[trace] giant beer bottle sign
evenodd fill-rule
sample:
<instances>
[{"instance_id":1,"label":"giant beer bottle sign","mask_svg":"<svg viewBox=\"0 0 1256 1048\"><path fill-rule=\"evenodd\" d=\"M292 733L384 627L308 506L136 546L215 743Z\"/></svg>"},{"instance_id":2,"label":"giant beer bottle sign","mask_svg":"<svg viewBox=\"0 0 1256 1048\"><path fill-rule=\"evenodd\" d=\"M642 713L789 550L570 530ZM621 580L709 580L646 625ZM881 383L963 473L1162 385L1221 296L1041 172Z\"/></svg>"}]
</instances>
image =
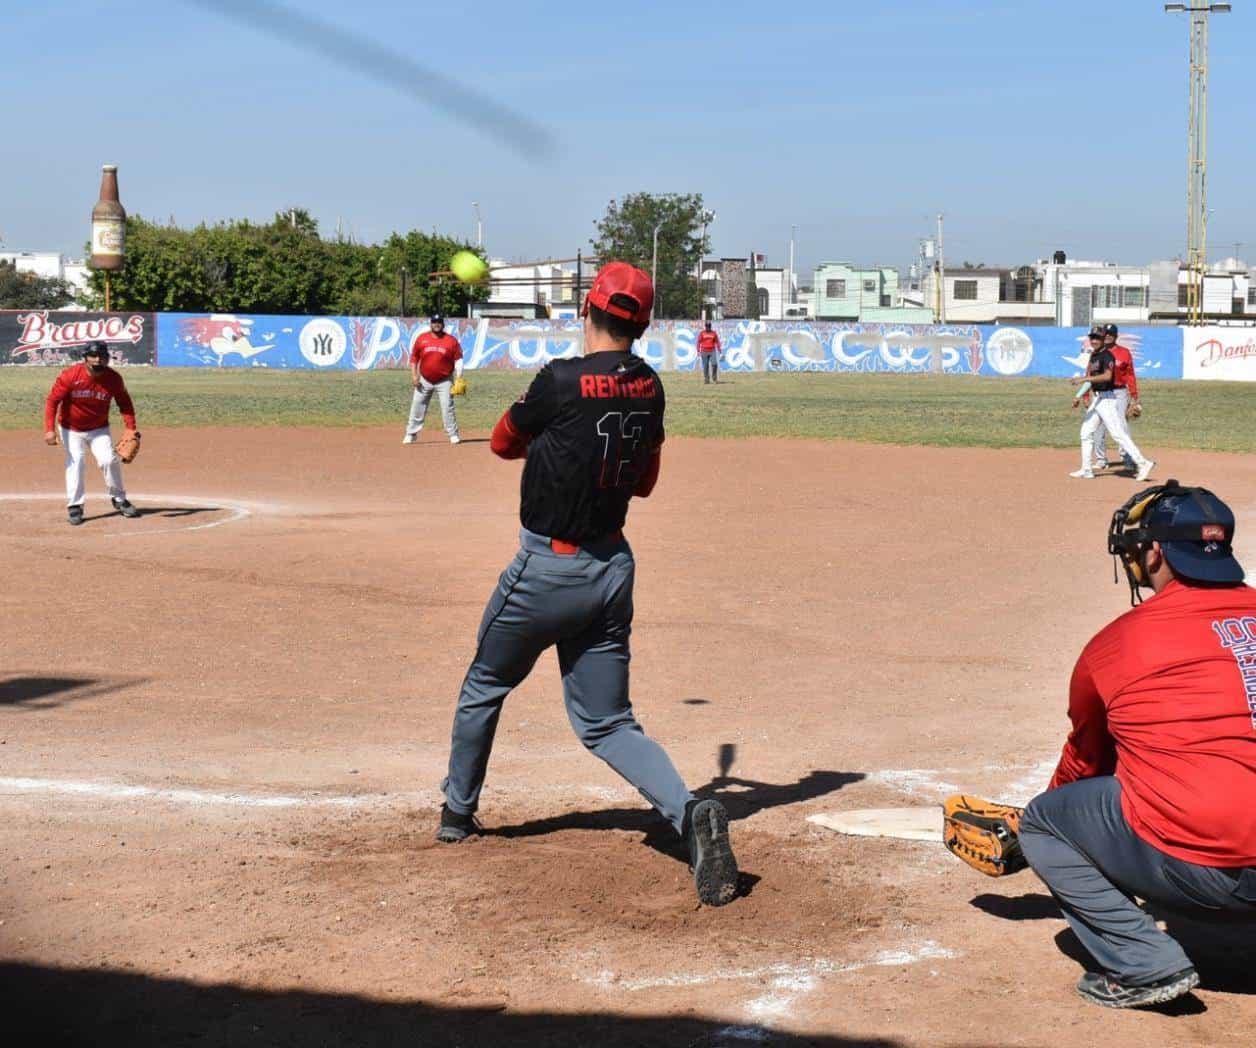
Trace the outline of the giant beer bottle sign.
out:
<instances>
[{"instance_id":1,"label":"giant beer bottle sign","mask_svg":"<svg viewBox=\"0 0 1256 1048\"><path fill-rule=\"evenodd\" d=\"M92 212L91 266L96 269L115 270L122 268L125 250L126 214L119 200L116 165L104 165L99 199Z\"/></svg>"}]
</instances>

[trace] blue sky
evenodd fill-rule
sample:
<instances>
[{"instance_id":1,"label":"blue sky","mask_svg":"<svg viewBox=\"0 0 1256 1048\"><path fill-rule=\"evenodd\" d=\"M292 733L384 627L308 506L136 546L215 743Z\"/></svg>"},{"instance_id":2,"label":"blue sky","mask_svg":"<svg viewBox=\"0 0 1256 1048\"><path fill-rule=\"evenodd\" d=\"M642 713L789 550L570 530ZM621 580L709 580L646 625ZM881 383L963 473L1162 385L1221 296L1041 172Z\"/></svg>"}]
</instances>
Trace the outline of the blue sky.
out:
<instances>
[{"instance_id":1,"label":"blue sky","mask_svg":"<svg viewBox=\"0 0 1256 1048\"><path fill-rule=\"evenodd\" d=\"M488 250L512 259L566 256L585 245L609 199L637 190L701 192L719 216L711 229L714 253L732 255L758 251L783 264L791 225L797 225L800 271L825 258L906 267L938 211L946 212L947 260L1016 265L1064 248L1071 256L1139 263L1182 253L1185 233L1187 21L1146 0L760 3L638 0L628 7L483 1L470 5L311 0L290 5L360 33L505 102L549 127L559 143L547 160L531 162L415 99L182 0L50 0L3 13L9 132L0 139L0 231L6 249L81 252L103 162L119 163L123 202L131 212L184 225L235 217L265 218L289 204L309 207L330 234L338 218L363 241L414 227L474 237L472 200L481 202ZM1235 0L1233 13L1213 17L1209 189L1211 258L1231 254L1236 240L1256 259L1256 226L1245 176L1256 164L1246 63L1253 50L1256 4Z\"/></svg>"}]
</instances>

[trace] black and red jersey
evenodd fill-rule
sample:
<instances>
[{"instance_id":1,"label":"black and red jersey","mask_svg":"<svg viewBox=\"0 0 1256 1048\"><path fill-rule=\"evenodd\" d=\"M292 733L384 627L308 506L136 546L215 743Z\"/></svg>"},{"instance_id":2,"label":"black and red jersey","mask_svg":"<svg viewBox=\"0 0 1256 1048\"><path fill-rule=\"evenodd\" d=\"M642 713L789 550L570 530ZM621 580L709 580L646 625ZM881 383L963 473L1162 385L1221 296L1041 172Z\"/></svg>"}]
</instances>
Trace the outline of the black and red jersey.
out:
<instances>
[{"instance_id":1,"label":"black and red jersey","mask_svg":"<svg viewBox=\"0 0 1256 1048\"><path fill-rule=\"evenodd\" d=\"M1115 378L1116 361L1112 352L1105 348L1091 354L1087 367L1087 375L1097 375L1107 372L1114 372L1107 382L1092 382L1092 392L1110 392L1115 388L1114 376Z\"/></svg>"},{"instance_id":2,"label":"black and red jersey","mask_svg":"<svg viewBox=\"0 0 1256 1048\"><path fill-rule=\"evenodd\" d=\"M588 542L622 529L632 494L648 495L657 474L659 450L664 440L665 393L658 375L644 360L627 351L601 351L577 358L555 360L541 369L522 398L509 409L495 433L494 450L508 458L513 445L521 455L526 443L526 462L521 481L521 523L531 532L575 543Z\"/></svg>"}]
</instances>

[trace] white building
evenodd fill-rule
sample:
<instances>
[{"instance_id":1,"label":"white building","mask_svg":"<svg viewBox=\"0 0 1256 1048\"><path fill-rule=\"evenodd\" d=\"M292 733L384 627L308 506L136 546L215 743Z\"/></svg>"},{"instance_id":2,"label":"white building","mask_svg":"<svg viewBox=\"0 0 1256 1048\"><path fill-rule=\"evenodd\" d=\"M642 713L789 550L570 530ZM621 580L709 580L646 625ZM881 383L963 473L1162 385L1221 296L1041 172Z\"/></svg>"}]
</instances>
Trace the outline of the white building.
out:
<instances>
[{"instance_id":1,"label":"white building","mask_svg":"<svg viewBox=\"0 0 1256 1048\"><path fill-rule=\"evenodd\" d=\"M779 267L757 267L754 272L758 297L759 319L768 320L779 320L809 316L805 304L798 303L796 276L787 269Z\"/></svg>"},{"instance_id":2,"label":"white building","mask_svg":"<svg viewBox=\"0 0 1256 1048\"><path fill-rule=\"evenodd\" d=\"M576 268L552 263L510 263L503 259L490 259L490 293L486 303L472 303L473 314L483 316L526 316L530 318L541 318L569 314L575 306ZM583 290L587 290L596 273L596 266L586 264L581 275Z\"/></svg>"},{"instance_id":3,"label":"white building","mask_svg":"<svg viewBox=\"0 0 1256 1048\"><path fill-rule=\"evenodd\" d=\"M29 272L46 279L64 279L69 283L76 297L87 289L88 268L85 259L68 259L58 252L0 252L0 261L9 262L20 272ZM81 308L76 302L61 308L72 309Z\"/></svg>"}]
</instances>

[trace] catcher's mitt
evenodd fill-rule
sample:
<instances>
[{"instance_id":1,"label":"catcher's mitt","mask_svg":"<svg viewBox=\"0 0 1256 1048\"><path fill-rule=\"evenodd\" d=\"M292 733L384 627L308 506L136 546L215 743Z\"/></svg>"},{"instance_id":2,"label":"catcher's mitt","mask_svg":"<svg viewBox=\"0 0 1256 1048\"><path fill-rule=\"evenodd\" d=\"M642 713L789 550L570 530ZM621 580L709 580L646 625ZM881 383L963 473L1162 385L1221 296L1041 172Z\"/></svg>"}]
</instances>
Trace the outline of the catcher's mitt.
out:
<instances>
[{"instance_id":1,"label":"catcher's mitt","mask_svg":"<svg viewBox=\"0 0 1256 1048\"><path fill-rule=\"evenodd\" d=\"M122 463L131 463L139 453L141 439L141 434L137 431L127 430L115 446L115 451Z\"/></svg>"},{"instance_id":2,"label":"catcher's mitt","mask_svg":"<svg viewBox=\"0 0 1256 1048\"><path fill-rule=\"evenodd\" d=\"M450 392L454 396L462 396L466 394L468 390L468 385L467 380L463 377L458 377L453 381Z\"/></svg>"},{"instance_id":3,"label":"catcher's mitt","mask_svg":"<svg viewBox=\"0 0 1256 1048\"><path fill-rule=\"evenodd\" d=\"M960 859L984 874L997 877L1017 872L1027 866L1018 838L1022 808L999 804L966 795L953 795L945 800L943 806L943 832L945 846Z\"/></svg>"}]
</instances>

